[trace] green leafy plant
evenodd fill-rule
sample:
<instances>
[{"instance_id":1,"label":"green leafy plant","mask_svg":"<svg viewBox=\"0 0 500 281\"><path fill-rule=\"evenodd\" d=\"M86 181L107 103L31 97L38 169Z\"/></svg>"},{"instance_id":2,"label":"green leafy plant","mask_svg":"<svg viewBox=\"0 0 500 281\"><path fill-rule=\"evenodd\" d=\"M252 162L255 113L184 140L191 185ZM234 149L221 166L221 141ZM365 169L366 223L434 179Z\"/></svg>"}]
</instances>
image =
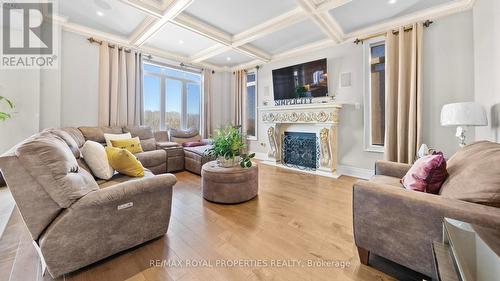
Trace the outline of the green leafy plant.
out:
<instances>
[{"instance_id":1,"label":"green leafy plant","mask_svg":"<svg viewBox=\"0 0 500 281\"><path fill-rule=\"evenodd\" d=\"M14 109L14 104L8 99L2 96L0 96L0 106L2 103L7 104L8 109L11 111ZM12 117L11 113L2 111L0 111L0 121L4 121Z\"/></svg>"},{"instance_id":2,"label":"green leafy plant","mask_svg":"<svg viewBox=\"0 0 500 281\"><path fill-rule=\"evenodd\" d=\"M212 138L212 147L208 151L208 155L215 157L223 157L226 159L232 159L239 155L241 159L240 162L240 166L248 168L252 166L250 159L256 155L253 153L248 155L246 154L241 154L242 149L246 147L243 137L238 128L228 124L225 128L216 130L214 135Z\"/></svg>"},{"instance_id":3,"label":"green leafy plant","mask_svg":"<svg viewBox=\"0 0 500 281\"><path fill-rule=\"evenodd\" d=\"M303 86L297 86L295 89L297 99L298 98L304 97L306 96L305 93L307 92L307 88Z\"/></svg>"}]
</instances>

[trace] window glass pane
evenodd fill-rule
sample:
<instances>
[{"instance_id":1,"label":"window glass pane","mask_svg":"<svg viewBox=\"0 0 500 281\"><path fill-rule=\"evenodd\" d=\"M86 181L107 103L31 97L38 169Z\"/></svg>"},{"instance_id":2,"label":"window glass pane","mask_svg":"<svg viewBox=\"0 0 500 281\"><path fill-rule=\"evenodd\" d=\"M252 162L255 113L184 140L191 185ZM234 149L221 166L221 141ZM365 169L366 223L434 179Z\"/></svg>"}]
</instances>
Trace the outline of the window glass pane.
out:
<instances>
[{"instance_id":1,"label":"window glass pane","mask_svg":"<svg viewBox=\"0 0 500 281\"><path fill-rule=\"evenodd\" d=\"M182 81L167 79L166 82L165 119L165 128L168 129L172 128L175 129L181 129L182 127L181 119L182 105Z\"/></svg>"},{"instance_id":2,"label":"window glass pane","mask_svg":"<svg viewBox=\"0 0 500 281\"><path fill-rule=\"evenodd\" d=\"M200 128L200 109L201 103L200 96L201 98L200 89L200 85L196 84L189 83L187 86L187 128L196 128L198 131Z\"/></svg>"},{"instance_id":3,"label":"window glass pane","mask_svg":"<svg viewBox=\"0 0 500 281\"><path fill-rule=\"evenodd\" d=\"M256 78L256 77L255 73L251 73L247 75L247 82L255 82Z\"/></svg>"},{"instance_id":4,"label":"window glass pane","mask_svg":"<svg viewBox=\"0 0 500 281\"><path fill-rule=\"evenodd\" d=\"M144 96L144 120L145 124L150 126L153 130L157 131L160 130L160 95L161 81L159 77L151 76L144 76L143 94Z\"/></svg>"},{"instance_id":5,"label":"window glass pane","mask_svg":"<svg viewBox=\"0 0 500 281\"><path fill-rule=\"evenodd\" d=\"M253 85L247 87L247 111L246 124L247 128L246 131L247 136L255 136L256 134L255 130L256 130L255 126L256 112L256 87L257 86Z\"/></svg>"},{"instance_id":6,"label":"window glass pane","mask_svg":"<svg viewBox=\"0 0 500 281\"><path fill-rule=\"evenodd\" d=\"M144 64L144 71L150 71L148 72L158 73L158 74L162 72L162 68L161 67L149 64Z\"/></svg>"},{"instance_id":7,"label":"window glass pane","mask_svg":"<svg viewBox=\"0 0 500 281\"><path fill-rule=\"evenodd\" d=\"M370 80L371 78L371 135L372 145L384 146L385 130L385 44L378 43L370 46L371 59L370 63L371 69Z\"/></svg>"}]
</instances>

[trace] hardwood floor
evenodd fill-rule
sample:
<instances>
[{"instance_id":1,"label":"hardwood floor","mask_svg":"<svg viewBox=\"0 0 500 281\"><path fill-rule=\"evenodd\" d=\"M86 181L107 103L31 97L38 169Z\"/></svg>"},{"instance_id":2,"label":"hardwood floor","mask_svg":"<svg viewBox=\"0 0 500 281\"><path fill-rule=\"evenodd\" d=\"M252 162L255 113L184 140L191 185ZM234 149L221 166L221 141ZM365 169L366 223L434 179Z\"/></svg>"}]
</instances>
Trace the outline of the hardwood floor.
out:
<instances>
[{"instance_id":1,"label":"hardwood floor","mask_svg":"<svg viewBox=\"0 0 500 281\"><path fill-rule=\"evenodd\" d=\"M171 220L167 235L58 279L75 281L94 280L138 280L301 280L394 280L393 278L372 268L360 264L352 234L352 184L355 178L343 177L337 180L306 174L259 164L259 194L257 198L239 205L220 205L207 202L200 195L200 177L187 172L176 173L179 182L175 185ZM0 280L51 280L50 276L41 277L38 257L31 245L30 237L16 209L0 243ZM292 267L270 266L272 261L299 260L303 262L338 261L337 266ZM213 267L183 267L151 266L156 260L173 262L204 261L211 262ZM217 262L243 260L267 262L269 266L215 267Z\"/></svg>"}]
</instances>

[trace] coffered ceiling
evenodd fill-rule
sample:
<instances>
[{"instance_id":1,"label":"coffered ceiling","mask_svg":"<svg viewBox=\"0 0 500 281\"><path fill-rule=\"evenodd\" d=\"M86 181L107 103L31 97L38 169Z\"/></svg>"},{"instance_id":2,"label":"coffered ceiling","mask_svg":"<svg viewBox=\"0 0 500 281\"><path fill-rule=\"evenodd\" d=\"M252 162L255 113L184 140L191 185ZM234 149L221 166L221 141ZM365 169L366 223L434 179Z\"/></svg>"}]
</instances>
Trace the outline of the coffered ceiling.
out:
<instances>
[{"instance_id":1,"label":"coffered ceiling","mask_svg":"<svg viewBox=\"0 0 500 281\"><path fill-rule=\"evenodd\" d=\"M59 1L59 20L64 28L102 39L139 48L165 58L178 60L182 62L206 66L216 69L241 67L261 64L277 58L306 51L312 46L334 45L364 35L420 20L431 19L470 8L475 0L60 0Z\"/></svg>"}]
</instances>

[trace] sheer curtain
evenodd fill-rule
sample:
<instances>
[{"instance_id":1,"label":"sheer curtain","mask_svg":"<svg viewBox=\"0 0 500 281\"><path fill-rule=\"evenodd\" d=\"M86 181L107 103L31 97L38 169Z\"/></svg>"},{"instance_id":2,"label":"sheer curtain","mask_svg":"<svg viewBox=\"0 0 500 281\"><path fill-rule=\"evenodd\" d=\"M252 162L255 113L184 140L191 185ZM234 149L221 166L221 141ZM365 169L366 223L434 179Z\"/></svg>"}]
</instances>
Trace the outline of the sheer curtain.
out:
<instances>
[{"instance_id":1,"label":"sheer curtain","mask_svg":"<svg viewBox=\"0 0 500 281\"><path fill-rule=\"evenodd\" d=\"M140 125L143 121L143 102L142 59L142 54L134 50L129 51L124 48L116 46L110 48L108 43L103 41L100 47L99 60L99 109L98 124L101 126L111 126Z\"/></svg>"},{"instance_id":2,"label":"sheer curtain","mask_svg":"<svg viewBox=\"0 0 500 281\"><path fill-rule=\"evenodd\" d=\"M234 100L233 103L232 121L235 126L242 126L242 128L245 128L245 108L246 110L245 104L246 82L246 72L243 70L238 70L234 72L233 79L233 96Z\"/></svg>"},{"instance_id":3,"label":"sheer curtain","mask_svg":"<svg viewBox=\"0 0 500 281\"><path fill-rule=\"evenodd\" d=\"M416 153L422 141L422 36L423 26L421 22L413 25L411 30L407 30L403 27L399 28L399 33L395 34L391 31L387 32L386 45L386 109L385 125L386 129L385 134L385 150L384 157L386 160L406 163L411 163L415 160Z\"/></svg>"},{"instance_id":4,"label":"sheer curtain","mask_svg":"<svg viewBox=\"0 0 500 281\"><path fill-rule=\"evenodd\" d=\"M212 121L211 117L212 113L212 94L211 90L212 80L212 76L213 74L211 70L205 69L203 72L203 96L202 100L203 104L202 109L202 118L201 135L205 138L209 138L212 133Z\"/></svg>"}]
</instances>

